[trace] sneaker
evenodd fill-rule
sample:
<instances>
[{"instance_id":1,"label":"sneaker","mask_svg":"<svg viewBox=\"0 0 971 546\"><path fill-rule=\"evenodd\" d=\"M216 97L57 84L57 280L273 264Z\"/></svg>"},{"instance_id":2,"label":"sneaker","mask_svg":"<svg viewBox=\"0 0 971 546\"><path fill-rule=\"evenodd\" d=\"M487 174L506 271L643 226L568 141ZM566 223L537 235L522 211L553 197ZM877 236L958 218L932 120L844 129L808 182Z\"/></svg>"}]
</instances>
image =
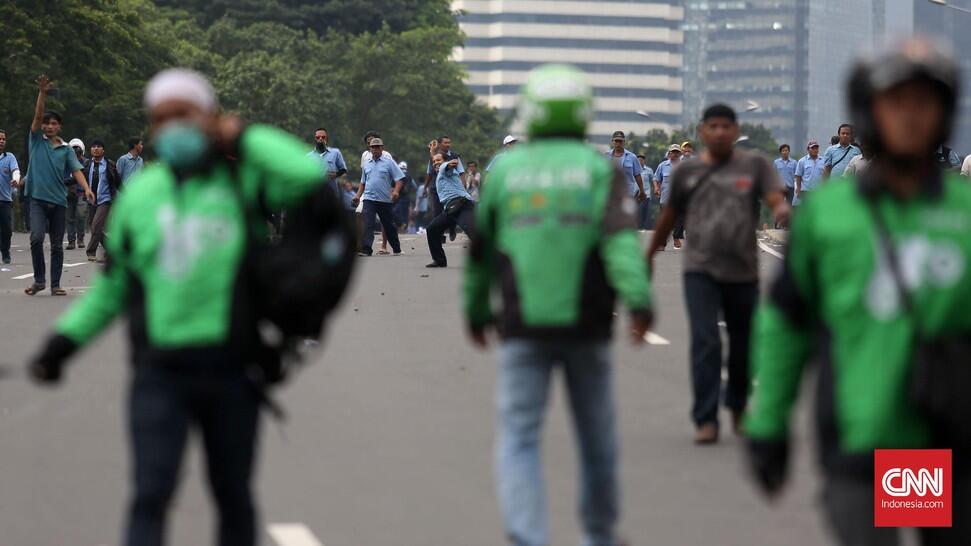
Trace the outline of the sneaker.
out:
<instances>
[{"instance_id":1,"label":"sneaker","mask_svg":"<svg viewBox=\"0 0 971 546\"><path fill-rule=\"evenodd\" d=\"M80 249L85 249L86 246L82 238L77 242L77 248Z\"/></svg>"},{"instance_id":2,"label":"sneaker","mask_svg":"<svg viewBox=\"0 0 971 546\"><path fill-rule=\"evenodd\" d=\"M719 430L716 423L707 423L697 428L694 440L695 444L702 445L710 445L718 442Z\"/></svg>"},{"instance_id":3,"label":"sneaker","mask_svg":"<svg viewBox=\"0 0 971 546\"><path fill-rule=\"evenodd\" d=\"M682 241L679 239L675 239L673 244L675 249L681 249L682 247Z\"/></svg>"},{"instance_id":4,"label":"sneaker","mask_svg":"<svg viewBox=\"0 0 971 546\"><path fill-rule=\"evenodd\" d=\"M446 268L447 264L440 263L436 262L433 262L428 264L424 267L429 268Z\"/></svg>"},{"instance_id":5,"label":"sneaker","mask_svg":"<svg viewBox=\"0 0 971 546\"><path fill-rule=\"evenodd\" d=\"M87 255L87 260L90 262L95 262L97 261L97 257L93 255Z\"/></svg>"},{"instance_id":6,"label":"sneaker","mask_svg":"<svg viewBox=\"0 0 971 546\"><path fill-rule=\"evenodd\" d=\"M71 241L66 245L65 250L72 250L76 248L75 243L76 242Z\"/></svg>"}]
</instances>

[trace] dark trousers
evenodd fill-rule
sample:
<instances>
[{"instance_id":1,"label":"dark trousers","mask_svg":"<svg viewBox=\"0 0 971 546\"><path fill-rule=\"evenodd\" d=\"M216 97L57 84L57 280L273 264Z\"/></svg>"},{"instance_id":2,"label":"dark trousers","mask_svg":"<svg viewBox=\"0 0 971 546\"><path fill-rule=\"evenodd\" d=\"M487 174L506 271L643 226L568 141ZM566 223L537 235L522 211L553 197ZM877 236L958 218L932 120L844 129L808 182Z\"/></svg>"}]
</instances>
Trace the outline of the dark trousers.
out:
<instances>
[{"instance_id":1,"label":"dark trousers","mask_svg":"<svg viewBox=\"0 0 971 546\"><path fill-rule=\"evenodd\" d=\"M436 187L430 187L430 197L432 202L434 217L436 218L444 212L444 205L439 198ZM455 225L453 225L447 229L453 239L455 237L456 233Z\"/></svg>"},{"instance_id":2,"label":"dark trousers","mask_svg":"<svg viewBox=\"0 0 971 546\"><path fill-rule=\"evenodd\" d=\"M166 513L178 482L180 466L191 426L197 427L204 443L210 490L218 509L218 546L251 546L256 544L256 514L250 486L256 450L260 399L255 388L241 369L213 369L208 362L195 362L196 366L166 367L159 365L136 366L129 399L131 446L133 454L134 493L131 501L125 545L130 546L162 546L164 542Z\"/></svg>"},{"instance_id":3,"label":"dark trousers","mask_svg":"<svg viewBox=\"0 0 971 546\"><path fill-rule=\"evenodd\" d=\"M711 423L718 424L717 414L722 385L722 370L723 362L721 336L718 323L720 311L726 323L729 341L728 362L728 381L725 399L725 405L734 412L742 412L746 405L750 380L749 367L749 353L751 324L758 297L758 282L729 283L719 282L706 273L688 272L684 274L684 291L690 326L691 342L690 353L694 402L692 409L692 417L697 426Z\"/></svg>"},{"instance_id":4,"label":"dark trousers","mask_svg":"<svg viewBox=\"0 0 971 546\"><path fill-rule=\"evenodd\" d=\"M676 240L684 240L685 223L684 216L680 214L675 217L675 221L672 234L672 238ZM669 205L663 204L660 206L662 211ZM666 240L665 243L666 246Z\"/></svg>"},{"instance_id":5,"label":"dark trousers","mask_svg":"<svg viewBox=\"0 0 971 546\"><path fill-rule=\"evenodd\" d=\"M874 527L874 484L872 480L854 477L828 476L823 489L823 508L836 544L843 546L899 546L902 542L900 528ZM963 546L971 544L971 478L967 471L959 472L956 465L952 485L952 528L919 528L918 532L921 546Z\"/></svg>"},{"instance_id":6,"label":"dark trousers","mask_svg":"<svg viewBox=\"0 0 971 546\"><path fill-rule=\"evenodd\" d=\"M51 249L51 288L59 287L63 264L63 244L65 224L66 207L36 199L30 199L30 244L34 273L34 283L39 284L46 284L45 277L44 238L49 234Z\"/></svg>"},{"instance_id":7,"label":"dark trousers","mask_svg":"<svg viewBox=\"0 0 971 546\"><path fill-rule=\"evenodd\" d=\"M85 253L90 257L96 256L99 245L104 246L104 230L111 208L112 203L110 201L96 206L94 210L94 216L91 223L91 236Z\"/></svg>"},{"instance_id":8,"label":"dark trousers","mask_svg":"<svg viewBox=\"0 0 971 546\"><path fill-rule=\"evenodd\" d=\"M654 224L652 204L650 200L644 200L638 204L638 229L647 230L653 229Z\"/></svg>"},{"instance_id":9,"label":"dark trousers","mask_svg":"<svg viewBox=\"0 0 971 546\"><path fill-rule=\"evenodd\" d=\"M88 208L88 204L83 198L79 197L76 191L69 189L67 201L68 201L66 212L66 225L67 239L68 243L74 243L76 240L79 246L83 246Z\"/></svg>"},{"instance_id":10,"label":"dark trousers","mask_svg":"<svg viewBox=\"0 0 971 546\"><path fill-rule=\"evenodd\" d=\"M475 205L468 200L462 208L450 214L444 211L433 219L427 228L426 235L430 253L435 263L442 265L448 265L442 242L442 235L448 230L460 226L468 236L473 232Z\"/></svg>"},{"instance_id":11,"label":"dark trousers","mask_svg":"<svg viewBox=\"0 0 971 546\"><path fill-rule=\"evenodd\" d=\"M380 219L380 223L391 246L394 253L397 254L401 252L400 242L397 231L394 224L393 207L391 203L378 202L369 200L363 202L362 212L364 223L364 227L361 244L361 252L371 256L373 249L374 232L377 226L375 220L375 215Z\"/></svg>"},{"instance_id":12,"label":"dark trousers","mask_svg":"<svg viewBox=\"0 0 971 546\"><path fill-rule=\"evenodd\" d=\"M29 232L31 227L30 220L30 198L23 194L22 190L20 196L23 223L23 227L24 231Z\"/></svg>"},{"instance_id":13,"label":"dark trousers","mask_svg":"<svg viewBox=\"0 0 971 546\"><path fill-rule=\"evenodd\" d=\"M10 251L13 228L13 213L12 202L6 201L0 201L0 257L5 260L10 260Z\"/></svg>"}]
</instances>

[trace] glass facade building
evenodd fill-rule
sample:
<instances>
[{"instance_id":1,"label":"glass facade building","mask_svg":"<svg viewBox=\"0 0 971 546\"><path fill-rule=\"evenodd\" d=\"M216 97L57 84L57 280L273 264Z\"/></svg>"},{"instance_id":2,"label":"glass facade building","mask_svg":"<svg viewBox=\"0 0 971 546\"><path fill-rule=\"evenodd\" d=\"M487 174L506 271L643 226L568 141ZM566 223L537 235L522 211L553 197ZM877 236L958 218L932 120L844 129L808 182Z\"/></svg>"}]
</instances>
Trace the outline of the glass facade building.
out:
<instances>
[{"instance_id":1,"label":"glass facade building","mask_svg":"<svg viewBox=\"0 0 971 546\"><path fill-rule=\"evenodd\" d=\"M454 58L467 68L469 87L481 100L496 108L508 119L514 120L512 131L519 134L522 128L515 119L519 91L531 69L548 62L569 62L586 71L595 93L595 120L590 132L590 140L605 144L614 130L643 134L652 129L671 130L679 126L682 118L682 34L683 10L679 2L638 0L575 1L569 0L458 0L451 3L457 12L460 26L467 37L464 46L455 51Z\"/></svg>"}]
</instances>

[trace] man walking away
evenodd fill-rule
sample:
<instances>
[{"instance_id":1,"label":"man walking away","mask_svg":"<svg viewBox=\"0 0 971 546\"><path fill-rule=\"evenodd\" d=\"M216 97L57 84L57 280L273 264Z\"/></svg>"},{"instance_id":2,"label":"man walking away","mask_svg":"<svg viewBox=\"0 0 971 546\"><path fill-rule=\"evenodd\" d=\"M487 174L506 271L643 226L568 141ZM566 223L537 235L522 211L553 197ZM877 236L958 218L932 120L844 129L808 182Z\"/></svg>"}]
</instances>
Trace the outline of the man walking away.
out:
<instances>
[{"instance_id":1,"label":"man walking away","mask_svg":"<svg viewBox=\"0 0 971 546\"><path fill-rule=\"evenodd\" d=\"M398 200L404 178L404 174L392 158L384 156L384 141L376 136L369 140L369 149L371 156L362 167L362 178L354 203L363 203L362 211L364 224L360 250L360 255L371 256L373 252L374 233L376 226L375 218L378 217L395 256L401 255L401 248L397 230L395 229L392 205Z\"/></svg>"},{"instance_id":2,"label":"man walking away","mask_svg":"<svg viewBox=\"0 0 971 546\"><path fill-rule=\"evenodd\" d=\"M862 153L858 147L852 144L853 140L853 127L849 124L842 124L838 129L838 143L833 145L824 152L823 157L825 166L825 170L823 174L823 180L828 179L832 176L838 177L842 175L852 158Z\"/></svg>"},{"instance_id":3,"label":"man walking away","mask_svg":"<svg viewBox=\"0 0 971 546\"><path fill-rule=\"evenodd\" d=\"M960 77L957 64L922 40L911 40L853 69L848 86L848 103L863 144L874 156L860 178L834 181L817 190L794 217L785 260L756 319L753 359L755 382L745 426L752 477L767 497L777 498L786 482L791 442L791 416L806 366L813 360L819 370L817 425L823 479L822 508L836 544L844 546L880 546L901 544L902 529L875 525L875 488L882 493L875 471L875 449L952 449L946 501L940 494L907 501L924 509L894 510L906 518L931 508L933 502L949 502L952 526L918 528L922 546L971 545L971 431L967 417L971 384L967 370L971 345L971 189L967 181L935 164L932 153L950 135L958 113ZM913 459L914 473L926 463Z\"/></svg>"},{"instance_id":4,"label":"man walking away","mask_svg":"<svg viewBox=\"0 0 971 546\"><path fill-rule=\"evenodd\" d=\"M436 189L439 198L443 205L443 212L436 217L427 228L427 238L429 249L433 262L427 265L428 268L442 268L447 267L447 261L441 239L445 231L459 225L467 235L471 236L473 223L474 209L474 204L469 193L465 190L459 174L460 162L457 158L445 163L443 154L436 154L433 158L433 167L438 170Z\"/></svg>"},{"instance_id":5,"label":"man walking away","mask_svg":"<svg viewBox=\"0 0 971 546\"><path fill-rule=\"evenodd\" d=\"M89 202L94 202L94 196L81 172L82 166L78 161L74 151L59 135L62 124L62 116L56 112L45 112L46 96L55 87L46 76L41 76L38 81L39 90L28 143L30 162L28 168L30 207L30 241L34 275L34 282L24 291L28 295L34 296L46 288L44 249L44 238L49 235L51 247L51 294L57 296L67 295L60 285L63 262L63 243L65 226L68 188L63 183L63 174L68 171L84 191L84 196Z\"/></svg>"},{"instance_id":6,"label":"man walking away","mask_svg":"<svg viewBox=\"0 0 971 546\"><path fill-rule=\"evenodd\" d=\"M681 147L677 144L673 144L668 148L667 158L659 164L657 168L654 172L655 192L659 199L660 206L663 216L663 211L668 205L670 196L672 175L674 168L680 164L682 155ZM675 248L680 249L682 246L682 240L684 237L684 218L677 218L675 221L673 235ZM666 247L666 239L659 249L663 251Z\"/></svg>"},{"instance_id":7,"label":"man walking away","mask_svg":"<svg viewBox=\"0 0 971 546\"><path fill-rule=\"evenodd\" d=\"M84 171L87 178L90 182L91 190L96 196L93 206L90 241L86 250L88 261L98 261L97 252L99 245L104 247L104 233L107 220L115 197L122 185L121 178L114 164L105 157L104 141L100 140L94 140L91 147L91 158L84 164Z\"/></svg>"},{"instance_id":8,"label":"man walking away","mask_svg":"<svg viewBox=\"0 0 971 546\"><path fill-rule=\"evenodd\" d=\"M141 156L143 149L143 139L140 137L131 137L128 142L129 152L117 159L116 166L121 182L121 187L128 183L129 179L136 173L142 169L144 165L144 161Z\"/></svg>"},{"instance_id":9,"label":"man walking away","mask_svg":"<svg viewBox=\"0 0 971 546\"><path fill-rule=\"evenodd\" d=\"M531 138L496 162L482 191L465 279L465 315L473 343L484 348L487 328L495 324L502 337L499 350L497 471L498 491L506 533L512 545L543 546L550 544L540 452L542 424L554 370L563 370L577 438L581 485L579 507L584 545L617 546L616 527L620 512L617 440L613 398L610 341L616 294L631 312L632 324L628 331L634 343L641 343L652 319L648 274L636 231L635 205L625 178L606 157L584 144L585 131L594 111L592 90L579 70L561 65L547 65L532 71L524 89L520 113ZM495 317L489 302L493 286L502 291L503 308Z\"/></svg>"},{"instance_id":10,"label":"man walking away","mask_svg":"<svg viewBox=\"0 0 971 546\"><path fill-rule=\"evenodd\" d=\"M698 130L706 150L696 159L682 164L674 173L670 200L660 219L648 253L650 261L664 243L678 216L685 216L691 228L684 258L684 292L690 326L693 404L691 413L696 429L695 443L712 444L719 438L718 408L722 390L723 357L719 317L724 316L729 337L728 380L724 403L731 411L736 432L747 401L749 382L749 348L750 326L758 296L758 252L756 234L759 224L759 200L763 198L779 222L785 223L790 212L776 171L761 155L735 149L739 128L735 111L724 104L715 104L705 110Z\"/></svg>"},{"instance_id":11,"label":"man walking away","mask_svg":"<svg viewBox=\"0 0 971 546\"><path fill-rule=\"evenodd\" d=\"M10 252L13 229L13 190L20 186L21 175L17 159L13 154L6 151L7 136L5 130L0 130L0 256L2 256L2 264L11 264L11 256Z\"/></svg>"}]
</instances>

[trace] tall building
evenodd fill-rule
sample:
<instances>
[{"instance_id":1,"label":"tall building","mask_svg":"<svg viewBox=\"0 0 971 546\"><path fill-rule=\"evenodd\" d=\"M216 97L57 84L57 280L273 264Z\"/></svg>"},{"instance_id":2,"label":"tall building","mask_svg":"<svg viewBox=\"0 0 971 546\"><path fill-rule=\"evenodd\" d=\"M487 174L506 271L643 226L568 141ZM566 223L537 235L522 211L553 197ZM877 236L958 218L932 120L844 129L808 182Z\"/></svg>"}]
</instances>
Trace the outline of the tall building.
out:
<instances>
[{"instance_id":1,"label":"tall building","mask_svg":"<svg viewBox=\"0 0 971 546\"><path fill-rule=\"evenodd\" d=\"M682 115L682 8L671 1L630 0L579 1L569 0L456 0L451 4L459 13L460 27L467 36L464 47L456 50L454 57L468 69L468 86L478 97L514 121L519 91L531 69L547 62L571 63L586 71L594 88L596 115L589 137L593 142L606 143L615 129L642 134L653 129L671 130L680 126ZM517 120L511 130L518 133L523 131Z\"/></svg>"}]
</instances>

